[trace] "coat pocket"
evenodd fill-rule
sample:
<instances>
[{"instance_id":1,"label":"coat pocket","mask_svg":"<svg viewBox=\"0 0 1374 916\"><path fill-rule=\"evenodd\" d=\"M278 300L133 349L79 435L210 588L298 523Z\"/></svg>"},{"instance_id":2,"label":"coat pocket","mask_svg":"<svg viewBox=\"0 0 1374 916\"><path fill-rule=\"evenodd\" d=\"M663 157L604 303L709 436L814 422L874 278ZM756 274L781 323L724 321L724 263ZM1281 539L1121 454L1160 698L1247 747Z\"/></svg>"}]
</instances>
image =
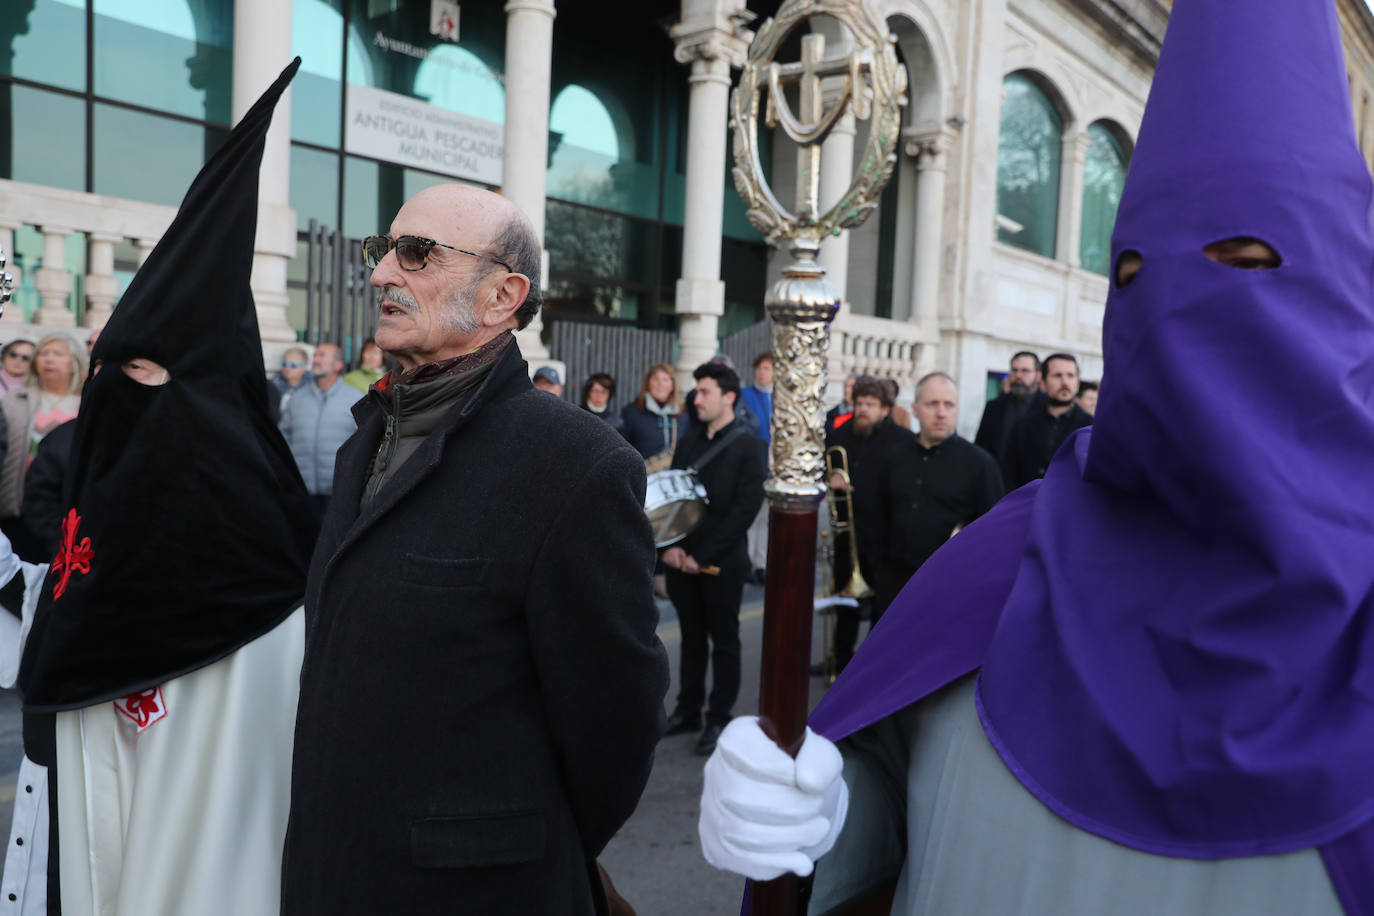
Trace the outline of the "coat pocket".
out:
<instances>
[{"instance_id":1,"label":"coat pocket","mask_svg":"<svg viewBox=\"0 0 1374 916\"><path fill-rule=\"evenodd\" d=\"M431 817L412 821L410 835L412 863L419 868L432 869L486 867L519 864L544 858L547 842L547 829L544 815L540 810L496 815L457 817Z\"/></svg>"},{"instance_id":2,"label":"coat pocket","mask_svg":"<svg viewBox=\"0 0 1374 916\"><path fill-rule=\"evenodd\" d=\"M402 579L409 583L424 586L454 588L477 588L484 583L490 562L487 558L466 558L434 557L413 553L406 553L402 565Z\"/></svg>"}]
</instances>

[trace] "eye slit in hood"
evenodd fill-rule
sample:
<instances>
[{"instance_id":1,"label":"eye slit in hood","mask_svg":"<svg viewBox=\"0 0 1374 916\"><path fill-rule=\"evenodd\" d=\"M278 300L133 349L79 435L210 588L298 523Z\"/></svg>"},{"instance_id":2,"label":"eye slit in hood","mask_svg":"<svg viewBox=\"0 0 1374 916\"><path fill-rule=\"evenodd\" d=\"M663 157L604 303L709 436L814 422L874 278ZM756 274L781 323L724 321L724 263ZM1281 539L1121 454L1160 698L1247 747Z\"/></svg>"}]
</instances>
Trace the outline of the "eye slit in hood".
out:
<instances>
[{"instance_id":1,"label":"eye slit in hood","mask_svg":"<svg viewBox=\"0 0 1374 916\"><path fill-rule=\"evenodd\" d=\"M1144 261L1143 256L1136 250L1126 250L1118 257L1114 272L1115 284L1118 289L1122 289L1128 286L1143 267Z\"/></svg>"},{"instance_id":2,"label":"eye slit in hood","mask_svg":"<svg viewBox=\"0 0 1374 916\"><path fill-rule=\"evenodd\" d=\"M1226 266L1242 270L1269 270L1278 268L1282 263L1282 259L1274 247L1260 239L1248 236L1240 236L1214 242L1204 247L1203 252L1210 259Z\"/></svg>"}]
</instances>

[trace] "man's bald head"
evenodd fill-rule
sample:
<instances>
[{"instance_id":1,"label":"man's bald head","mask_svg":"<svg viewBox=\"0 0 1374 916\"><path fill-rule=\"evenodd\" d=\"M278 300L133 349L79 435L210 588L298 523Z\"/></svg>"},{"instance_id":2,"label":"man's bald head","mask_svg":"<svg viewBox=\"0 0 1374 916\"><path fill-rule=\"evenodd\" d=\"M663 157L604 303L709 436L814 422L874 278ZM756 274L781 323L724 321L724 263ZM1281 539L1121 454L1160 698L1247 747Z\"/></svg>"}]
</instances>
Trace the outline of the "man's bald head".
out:
<instances>
[{"instance_id":1,"label":"man's bald head","mask_svg":"<svg viewBox=\"0 0 1374 916\"><path fill-rule=\"evenodd\" d=\"M473 250L504 262L515 272L529 278L530 286L524 305L516 313L519 329L527 326L541 307L542 299L539 283L542 272L542 250L536 231L528 216L506 197L488 190L461 184L442 184L426 188L410 198L397 215L398 223L405 214L435 221L445 231L443 236L430 236L442 241L462 235L470 240ZM485 271L499 269L500 265L487 261Z\"/></svg>"},{"instance_id":2,"label":"man's bald head","mask_svg":"<svg viewBox=\"0 0 1374 916\"><path fill-rule=\"evenodd\" d=\"M491 192L469 186L449 184L427 188L406 201L388 228L392 247L380 257L372 253L375 265L370 281L379 291L376 343L407 371L424 364L471 352L508 330L526 327L540 309L541 246L530 220L508 200ZM409 241L404 266L398 258L394 242L409 237L427 240L419 250Z\"/></svg>"}]
</instances>

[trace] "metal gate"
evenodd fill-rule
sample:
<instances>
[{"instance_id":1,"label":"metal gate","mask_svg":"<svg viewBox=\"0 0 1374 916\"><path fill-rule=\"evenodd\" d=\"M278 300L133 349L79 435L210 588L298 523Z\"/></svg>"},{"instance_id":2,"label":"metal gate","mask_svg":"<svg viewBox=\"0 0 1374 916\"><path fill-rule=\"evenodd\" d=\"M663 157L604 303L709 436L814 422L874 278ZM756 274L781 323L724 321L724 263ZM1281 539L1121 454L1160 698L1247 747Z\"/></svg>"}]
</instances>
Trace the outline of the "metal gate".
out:
<instances>
[{"instance_id":1,"label":"metal gate","mask_svg":"<svg viewBox=\"0 0 1374 916\"><path fill-rule=\"evenodd\" d=\"M355 365L364 340L374 335L376 320L375 293L368 281L371 272L363 265L360 240L349 239L312 219L308 225L306 306L306 341L312 344L331 343L340 345L347 365Z\"/></svg>"},{"instance_id":2,"label":"metal gate","mask_svg":"<svg viewBox=\"0 0 1374 916\"><path fill-rule=\"evenodd\" d=\"M579 405L583 386L590 375L600 372L608 373L616 379L616 391L609 408L617 412L636 397L648 367L657 362L672 363L677 338L673 332L638 328L619 324L583 322L568 320L552 320L551 325L551 356L566 363L565 398Z\"/></svg>"},{"instance_id":3,"label":"metal gate","mask_svg":"<svg viewBox=\"0 0 1374 916\"><path fill-rule=\"evenodd\" d=\"M761 322L742 329L721 340L719 350L730 358L739 374L742 385L750 385L754 383L751 367L753 360L760 354L771 350L772 344L773 322L769 317Z\"/></svg>"}]
</instances>

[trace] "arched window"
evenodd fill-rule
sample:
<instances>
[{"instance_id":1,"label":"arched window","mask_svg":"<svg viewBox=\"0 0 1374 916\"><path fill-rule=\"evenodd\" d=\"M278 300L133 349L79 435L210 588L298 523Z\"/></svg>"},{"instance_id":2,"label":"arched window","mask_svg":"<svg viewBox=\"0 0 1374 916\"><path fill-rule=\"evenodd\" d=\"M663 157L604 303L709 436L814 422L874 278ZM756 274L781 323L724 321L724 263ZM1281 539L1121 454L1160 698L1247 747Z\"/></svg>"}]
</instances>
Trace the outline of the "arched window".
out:
<instances>
[{"instance_id":1,"label":"arched window","mask_svg":"<svg viewBox=\"0 0 1374 916\"><path fill-rule=\"evenodd\" d=\"M441 44L432 49L429 55L419 66L414 83L414 94L436 106L498 124L504 124L505 106L504 86L483 60L471 51L455 45Z\"/></svg>"},{"instance_id":2,"label":"arched window","mask_svg":"<svg viewBox=\"0 0 1374 916\"><path fill-rule=\"evenodd\" d=\"M548 196L562 200L587 204L605 209L647 216L644 205L656 207L655 195L649 192L648 176L657 172L634 163L634 137L618 99L601 95L582 85L570 84L557 93L550 110L550 167L548 173Z\"/></svg>"},{"instance_id":3,"label":"arched window","mask_svg":"<svg viewBox=\"0 0 1374 916\"><path fill-rule=\"evenodd\" d=\"M1089 126L1087 130L1089 141L1085 164L1082 227L1080 247L1080 261L1083 268L1104 275L1110 272L1110 246L1113 227L1125 180L1128 160L1122 144L1108 127L1099 122Z\"/></svg>"},{"instance_id":4,"label":"arched window","mask_svg":"<svg viewBox=\"0 0 1374 916\"><path fill-rule=\"evenodd\" d=\"M560 92L550 108L550 129L562 136L561 143L617 161L621 158L620 138L614 121L605 104L593 92L579 85L569 85Z\"/></svg>"},{"instance_id":5,"label":"arched window","mask_svg":"<svg viewBox=\"0 0 1374 916\"><path fill-rule=\"evenodd\" d=\"M1060 172L1062 120L1046 95L1027 78L1017 73L1004 78L1002 111L999 142L997 208L999 241L1049 257L1055 257Z\"/></svg>"}]
</instances>

